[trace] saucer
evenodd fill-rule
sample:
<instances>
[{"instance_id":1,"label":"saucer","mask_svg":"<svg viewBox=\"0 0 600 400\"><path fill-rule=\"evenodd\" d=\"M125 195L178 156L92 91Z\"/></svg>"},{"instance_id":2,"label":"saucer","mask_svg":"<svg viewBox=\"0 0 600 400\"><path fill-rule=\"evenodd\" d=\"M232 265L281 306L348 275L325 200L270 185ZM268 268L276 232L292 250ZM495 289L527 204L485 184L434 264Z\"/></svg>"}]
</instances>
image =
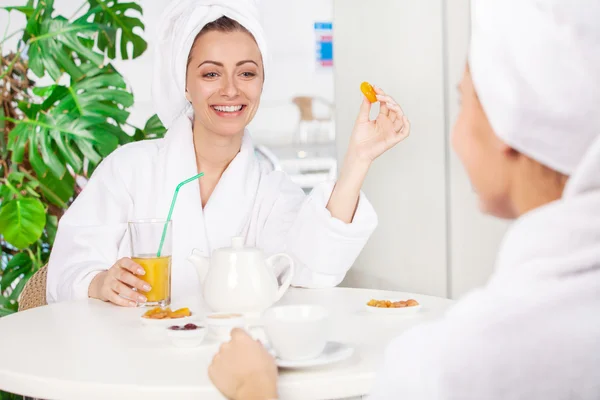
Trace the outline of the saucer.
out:
<instances>
[{"instance_id":1,"label":"saucer","mask_svg":"<svg viewBox=\"0 0 600 400\"><path fill-rule=\"evenodd\" d=\"M354 348L339 342L327 342L324 351L318 357L306 360L284 360L276 357L276 363L279 368L291 368L295 369L308 368L328 365L345 360L352 356L354 352Z\"/></svg>"}]
</instances>

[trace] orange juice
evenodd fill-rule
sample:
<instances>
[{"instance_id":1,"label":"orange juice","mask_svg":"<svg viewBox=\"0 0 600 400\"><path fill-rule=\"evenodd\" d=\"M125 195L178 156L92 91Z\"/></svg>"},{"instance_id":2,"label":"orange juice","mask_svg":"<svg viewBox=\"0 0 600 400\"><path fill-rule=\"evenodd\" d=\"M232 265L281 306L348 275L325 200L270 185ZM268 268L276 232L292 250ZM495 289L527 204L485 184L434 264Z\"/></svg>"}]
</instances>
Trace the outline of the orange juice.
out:
<instances>
[{"instance_id":1,"label":"orange juice","mask_svg":"<svg viewBox=\"0 0 600 400\"><path fill-rule=\"evenodd\" d=\"M140 265L145 271L145 275L139 277L151 286L150 292L144 293L148 300L147 305L157 305L166 306L170 304L171 296L171 283L170 279L171 273L171 256L158 257L150 256L132 257L132 260Z\"/></svg>"}]
</instances>

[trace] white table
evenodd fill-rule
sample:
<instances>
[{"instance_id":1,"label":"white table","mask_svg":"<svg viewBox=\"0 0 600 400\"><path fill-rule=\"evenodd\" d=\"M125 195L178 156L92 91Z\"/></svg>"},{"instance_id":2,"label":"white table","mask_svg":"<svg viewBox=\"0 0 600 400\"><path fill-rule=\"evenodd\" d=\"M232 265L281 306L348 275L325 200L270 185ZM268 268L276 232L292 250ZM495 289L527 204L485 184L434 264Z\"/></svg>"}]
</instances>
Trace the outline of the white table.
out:
<instances>
[{"instance_id":1,"label":"white table","mask_svg":"<svg viewBox=\"0 0 600 400\"><path fill-rule=\"evenodd\" d=\"M122 399L133 400L222 399L207 377L207 368L218 347L217 343L192 349L173 348L163 331L153 332L141 326L139 319L144 310L119 308L96 300L87 300L55 304L19 313L0 319L0 389L29 396L50 399ZM332 314L331 339L353 345L356 350L352 358L338 364L311 370L282 370L279 385L281 399L331 399L358 396L368 393L388 342L407 328L440 315L452 302L447 299L404 293L342 288L317 290L292 289L286 294L280 304L312 303L326 306ZM423 306L419 312L411 316L382 316L364 312L364 303L372 298L416 298ZM190 299L186 304L194 310L204 310L199 299Z\"/></svg>"}]
</instances>

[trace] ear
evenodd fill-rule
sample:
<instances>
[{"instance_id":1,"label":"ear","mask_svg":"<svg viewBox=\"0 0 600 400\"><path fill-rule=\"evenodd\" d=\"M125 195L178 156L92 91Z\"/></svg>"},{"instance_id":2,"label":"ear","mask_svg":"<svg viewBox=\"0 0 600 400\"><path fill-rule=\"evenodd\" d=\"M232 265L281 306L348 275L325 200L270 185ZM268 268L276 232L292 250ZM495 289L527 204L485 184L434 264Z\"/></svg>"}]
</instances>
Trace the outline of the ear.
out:
<instances>
[{"instance_id":1,"label":"ear","mask_svg":"<svg viewBox=\"0 0 600 400\"><path fill-rule=\"evenodd\" d=\"M187 90L187 88L185 92L185 97L187 101L191 103L191 96Z\"/></svg>"}]
</instances>

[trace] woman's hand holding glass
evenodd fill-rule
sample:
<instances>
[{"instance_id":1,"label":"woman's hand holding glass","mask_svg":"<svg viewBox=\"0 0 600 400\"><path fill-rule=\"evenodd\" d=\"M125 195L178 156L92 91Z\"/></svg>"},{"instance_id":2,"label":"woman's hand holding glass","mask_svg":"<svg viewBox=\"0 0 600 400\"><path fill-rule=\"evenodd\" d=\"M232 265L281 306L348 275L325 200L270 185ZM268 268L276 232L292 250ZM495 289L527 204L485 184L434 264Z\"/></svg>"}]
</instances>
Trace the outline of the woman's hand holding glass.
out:
<instances>
[{"instance_id":1,"label":"woman's hand holding glass","mask_svg":"<svg viewBox=\"0 0 600 400\"><path fill-rule=\"evenodd\" d=\"M96 275L90 284L88 294L90 298L95 298L125 307L136 307L138 303L145 303L148 299L141 293L150 291L151 287L144 281L137 277L145 274L144 269L129 258L125 257L118 260L111 268Z\"/></svg>"}]
</instances>

